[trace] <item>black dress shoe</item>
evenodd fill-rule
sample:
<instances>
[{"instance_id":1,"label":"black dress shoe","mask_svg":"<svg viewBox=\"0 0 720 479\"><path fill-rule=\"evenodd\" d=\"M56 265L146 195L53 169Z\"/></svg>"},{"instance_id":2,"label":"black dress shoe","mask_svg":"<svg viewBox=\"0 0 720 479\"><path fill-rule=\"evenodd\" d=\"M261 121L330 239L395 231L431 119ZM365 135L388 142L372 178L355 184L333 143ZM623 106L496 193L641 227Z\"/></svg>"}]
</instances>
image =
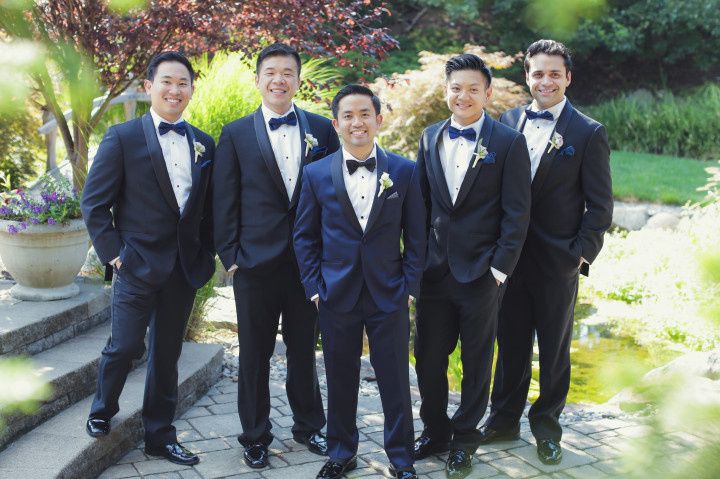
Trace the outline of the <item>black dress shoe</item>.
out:
<instances>
[{"instance_id":1,"label":"black dress shoe","mask_svg":"<svg viewBox=\"0 0 720 479\"><path fill-rule=\"evenodd\" d=\"M518 440L520 431L519 425L514 428L505 430L499 430L491 428L490 426L484 425L479 429L480 437L479 444L488 444L493 442L506 441Z\"/></svg>"},{"instance_id":2,"label":"black dress shoe","mask_svg":"<svg viewBox=\"0 0 720 479\"><path fill-rule=\"evenodd\" d=\"M551 439L541 439L537 441L537 454L540 461L547 465L555 465L560 463L562 459L562 450L559 441Z\"/></svg>"},{"instance_id":3,"label":"black dress shoe","mask_svg":"<svg viewBox=\"0 0 720 479\"><path fill-rule=\"evenodd\" d=\"M145 453L152 456L162 457L173 463L190 466L199 463L199 457L178 443L174 443L165 445L164 446L154 447L146 445L145 448Z\"/></svg>"},{"instance_id":4,"label":"black dress shoe","mask_svg":"<svg viewBox=\"0 0 720 479\"><path fill-rule=\"evenodd\" d=\"M409 469L397 471L391 464L388 468L390 475L398 479L417 479L417 474L413 467Z\"/></svg>"},{"instance_id":5,"label":"black dress shoe","mask_svg":"<svg viewBox=\"0 0 720 479\"><path fill-rule=\"evenodd\" d=\"M421 460L431 455L445 452L449 450L449 441L434 441L429 435L423 434L415 440L414 444L413 455L415 460Z\"/></svg>"},{"instance_id":6,"label":"black dress shoe","mask_svg":"<svg viewBox=\"0 0 720 479\"><path fill-rule=\"evenodd\" d=\"M110 421L108 420L93 418L89 418L86 423L86 430L88 434L92 437L96 437L105 436L109 434L110 430Z\"/></svg>"},{"instance_id":7,"label":"black dress shoe","mask_svg":"<svg viewBox=\"0 0 720 479\"><path fill-rule=\"evenodd\" d=\"M293 434L293 438L295 442L306 445L309 451L315 454L323 456L327 456L327 441L325 436L320 431L303 434Z\"/></svg>"},{"instance_id":8,"label":"black dress shoe","mask_svg":"<svg viewBox=\"0 0 720 479\"><path fill-rule=\"evenodd\" d=\"M332 460L328 460L317 474L316 479L336 479L342 477L344 473L354 469L357 467L357 460L355 456L347 461L344 462L340 462Z\"/></svg>"},{"instance_id":9,"label":"black dress shoe","mask_svg":"<svg viewBox=\"0 0 720 479\"><path fill-rule=\"evenodd\" d=\"M446 475L450 478L464 478L472 471L472 454L462 449L452 449L449 454L446 465Z\"/></svg>"},{"instance_id":10,"label":"black dress shoe","mask_svg":"<svg viewBox=\"0 0 720 479\"><path fill-rule=\"evenodd\" d=\"M244 461L249 467L258 469L267 467L269 463L269 457L268 446L262 443L256 443L245 447L243 455Z\"/></svg>"}]
</instances>

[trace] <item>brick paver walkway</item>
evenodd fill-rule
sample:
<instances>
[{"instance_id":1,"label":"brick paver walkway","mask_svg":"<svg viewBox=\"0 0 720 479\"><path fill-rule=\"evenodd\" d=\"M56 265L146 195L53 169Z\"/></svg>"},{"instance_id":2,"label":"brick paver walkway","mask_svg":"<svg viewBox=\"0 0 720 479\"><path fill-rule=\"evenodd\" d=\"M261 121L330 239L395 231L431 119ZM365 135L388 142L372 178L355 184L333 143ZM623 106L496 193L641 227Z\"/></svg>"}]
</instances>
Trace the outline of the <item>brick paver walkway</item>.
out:
<instances>
[{"instance_id":1,"label":"brick paver walkway","mask_svg":"<svg viewBox=\"0 0 720 479\"><path fill-rule=\"evenodd\" d=\"M201 463L193 467L184 467L144 455L142 443L101 475L102 479L136 478L211 479L220 478L313 479L324 462L323 458L308 452L305 447L294 442L291 433L292 419L283 384L275 374L271 384L272 407L271 416L275 440L271 445L270 468L258 471L250 468L242 461L242 449L236 439L241 430L236 408L237 384L227 377L219 382L180 419L175 422L181 443L200 455ZM610 413L601 414L575 409L562 417L565 426L563 439L564 459L559 466L545 466L537 460L535 444L526 419L521 424L521 439L481 447L474 456L474 467L470 478L517 478L548 477L558 479L589 479L621 476L617 471L619 455L628 439L642 433L644 427L631 420L616 418ZM360 433L358 469L348 474L349 478L391 477L387 471L388 462L383 450L383 421L379 396L360 394L358 410L358 425ZM444 454L416 463L419 478L444 479ZM414 417L418 417L419 401L414 401ZM415 423L416 431L420 431L422 426L418 418Z\"/></svg>"}]
</instances>

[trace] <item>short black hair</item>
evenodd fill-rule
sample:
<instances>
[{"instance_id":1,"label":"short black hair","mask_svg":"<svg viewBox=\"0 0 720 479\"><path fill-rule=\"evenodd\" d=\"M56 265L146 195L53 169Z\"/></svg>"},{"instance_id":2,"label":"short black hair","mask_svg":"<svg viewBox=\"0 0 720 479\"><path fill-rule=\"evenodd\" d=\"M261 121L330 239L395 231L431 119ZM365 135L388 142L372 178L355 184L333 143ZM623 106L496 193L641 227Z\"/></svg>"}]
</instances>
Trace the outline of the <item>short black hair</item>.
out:
<instances>
[{"instance_id":1,"label":"short black hair","mask_svg":"<svg viewBox=\"0 0 720 479\"><path fill-rule=\"evenodd\" d=\"M193 83L195 76L195 72L190 62L185 55L178 51L164 51L152 57L147 66L146 77L148 80L153 81L159 65L165 62L178 62L184 65L189 71L191 84Z\"/></svg>"},{"instance_id":2,"label":"short black hair","mask_svg":"<svg viewBox=\"0 0 720 479\"><path fill-rule=\"evenodd\" d=\"M529 73L530 64L529 59L535 55L543 53L547 55L553 55L562 56L567 72L572 71L572 63L571 52L563 43L548 39L542 39L534 42L527 48L524 64L525 73Z\"/></svg>"},{"instance_id":3,"label":"short black hair","mask_svg":"<svg viewBox=\"0 0 720 479\"><path fill-rule=\"evenodd\" d=\"M264 48L259 54L256 61L256 75L259 74L262 62L267 58L275 56L289 56L295 59L298 69L298 76L300 75L301 69L301 60L297 51L291 46L281 43L274 43Z\"/></svg>"},{"instance_id":4,"label":"short black hair","mask_svg":"<svg viewBox=\"0 0 720 479\"><path fill-rule=\"evenodd\" d=\"M337 93L333 99L331 108L332 110L333 118L338 119L339 104L342 99L347 96L356 94L363 95L370 97L376 114L379 115L381 111L381 101L370 89L362 85L356 84L351 84L344 87Z\"/></svg>"},{"instance_id":5,"label":"short black hair","mask_svg":"<svg viewBox=\"0 0 720 479\"><path fill-rule=\"evenodd\" d=\"M448 60L445 65L446 81L449 80L452 73L457 71L466 70L473 70L481 72L487 81L487 87L490 87L492 79L492 74L489 67L486 64L479 56L469 53L464 53L453 57Z\"/></svg>"}]
</instances>

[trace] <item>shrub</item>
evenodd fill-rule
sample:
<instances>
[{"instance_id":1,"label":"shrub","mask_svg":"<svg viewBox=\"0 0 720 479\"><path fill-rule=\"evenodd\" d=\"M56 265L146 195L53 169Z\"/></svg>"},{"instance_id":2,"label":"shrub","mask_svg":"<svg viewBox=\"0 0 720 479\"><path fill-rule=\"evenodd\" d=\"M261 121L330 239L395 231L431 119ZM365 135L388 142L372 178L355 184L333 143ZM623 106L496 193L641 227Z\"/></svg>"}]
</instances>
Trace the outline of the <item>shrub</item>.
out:
<instances>
[{"instance_id":1,"label":"shrub","mask_svg":"<svg viewBox=\"0 0 720 479\"><path fill-rule=\"evenodd\" d=\"M34 115L30 109L13 114L7 114L0 116L0 171L4 172L10 180L11 188L18 188L37 176L37 172L43 164L44 151L42 138L36 129L42 125L39 114Z\"/></svg>"},{"instance_id":2,"label":"shrub","mask_svg":"<svg viewBox=\"0 0 720 479\"><path fill-rule=\"evenodd\" d=\"M241 53L217 53L211 63L206 56L196 61L194 67L203 74L196 80L196 89L185 116L192 124L211 135L217 141L224 125L253 112L261 104L261 96L255 85L255 75L254 66ZM311 59L303 62L301 73L302 84L295 101L303 109L328 116L330 111L327 105L337 91L333 84L339 77L337 71L327 65L325 61L317 59Z\"/></svg>"},{"instance_id":3,"label":"shrub","mask_svg":"<svg viewBox=\"0 0 720 479\"><path fill-rule=\"evenodd\" d=\"M424 128L435 122L448 118L450 114L445 102L445 63L454 54L436 54L428 52L419 52L421 69L393 75L390 81L383 78L377 79L371 86L385 106L384 115L384 124L379 134L380 142L391 151L415 159L419 140ZM485 111L496 117L506 110L520 105L529 101L523 87L504 78L493 78L493 96ZM463 51L477 54L494 70L509 68L520 57L507 55L501 52L487 53L483 47L466 45Z\"/></svg>"},{"instance_id":4,"label":"shrub","mask_svg":"<svg viewBox=\"0 0 720 479\"><path fill-rule=\"evenodd\" d=\"M587 113L607 127L610 144L612 149L707 159L720 157L720 128L717 123L720 118L720 86L708 84L689 92L683 96L676 96L666 91L661 91L654 94L644 90L624 95L588 108Z\"/></svg>"}]
</instances>

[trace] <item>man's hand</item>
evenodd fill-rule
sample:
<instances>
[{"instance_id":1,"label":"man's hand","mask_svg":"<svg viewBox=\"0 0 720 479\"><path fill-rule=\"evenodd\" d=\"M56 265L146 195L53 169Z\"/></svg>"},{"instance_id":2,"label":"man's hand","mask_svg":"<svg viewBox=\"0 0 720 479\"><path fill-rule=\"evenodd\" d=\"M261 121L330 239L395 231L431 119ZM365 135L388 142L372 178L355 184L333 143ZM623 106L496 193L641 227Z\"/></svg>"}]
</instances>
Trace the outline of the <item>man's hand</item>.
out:
<instances>
[{"instance_id":1,"label":"man's hand","mask_svg":"<svg viewBox=\"0 0 720 479\"><path fill-rule=\"evenodd\" d=\"M319 309L319 298L315 298L312 300L316 307L316 309L320 310Z\"/></svg>"},{"instance_id":2,"label":"man's hand","mask_svg":"<svg viewBox=\"0 0 720 479\"><path fill-rule=\"evenodd\" d=\"M118 271L119 271L122 265L122 264L121 260L118 259L114 264L115 269Z\"/></svg>"},{"instance_id":3,"label":"man's hand","mask_svg":"<svg viewBox=\"0 0 720 479\"><path fill-rule=\"evenodd\" d=\"M499 280L496 277L495 279L496 283L499 288L503 283Z\"/></svg>"}]
</instances>

